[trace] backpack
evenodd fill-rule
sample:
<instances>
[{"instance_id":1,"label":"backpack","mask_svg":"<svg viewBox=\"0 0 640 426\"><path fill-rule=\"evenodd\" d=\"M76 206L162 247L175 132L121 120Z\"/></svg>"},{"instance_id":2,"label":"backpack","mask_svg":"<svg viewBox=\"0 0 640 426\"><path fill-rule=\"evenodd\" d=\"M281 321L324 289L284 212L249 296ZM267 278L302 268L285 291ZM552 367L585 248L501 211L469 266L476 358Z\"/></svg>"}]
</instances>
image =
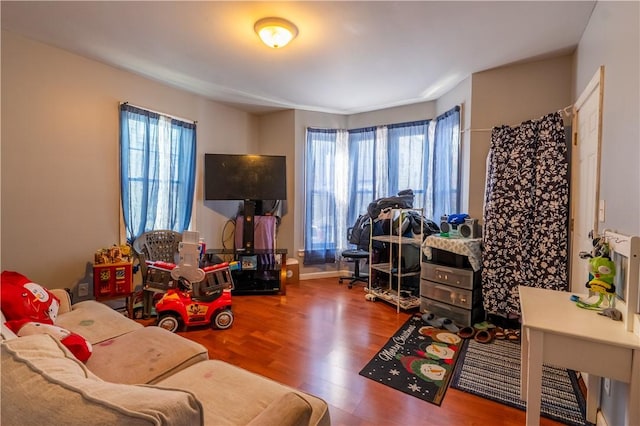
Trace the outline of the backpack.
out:
<instances>
[{"instance_id":1,"label":"backpack","mask_svg":"<svg viewBox=\"0 0 640 426\"><path fill-rule=\"evenodd\" d=\"M357 246L358 249L366 251L370 251L370 243L371 235L386 235L382 225L384 221L376 220L372 220L368 214L364 214L359 216L350 232L348 242ZM378 241L373 241L373 249L380 249L385 247L385 243ZM371 228L373 222L373 231Z\"/></svg>"},{"instance_id":2,"label":"backpack","mask_svg":"<svg viewBox=\"0 0 640 426\"><path fill-rule=\"evenodd\" d=\"M370 218L368 214L363 214L358 217L354 225L351 229L348 242L357 246L358 249L369 251L370 229Z\"/></svg>"},{"instance_id":3,"label":"backpack","mask_svg":"<svg viewBox=\"0 0 640 426\"><path fill-rule=\"evenodd\" d=\"M413 207L414 198L414 194L412 190L408 189L399 192L397 196L386 197L378 199L370 203L367 210L370 217L377 218L379 217L382 211L391 208L402 208L404 209Z\"/></svg>"},{"instance_id":4,"label":"backpack","mask_svg":"<svg viewBox=\"0 0 640 426\"><path fill-rule=\"evenodd\" d=\"M428 236L434 234L442 232L439 227L436 223L429 219L421 215L415 211L410 211L406 214L409 220L409 227L412 231L415 236L419 235L422 228L422 236L423 240Z\"/></svg>"}]
</instances>

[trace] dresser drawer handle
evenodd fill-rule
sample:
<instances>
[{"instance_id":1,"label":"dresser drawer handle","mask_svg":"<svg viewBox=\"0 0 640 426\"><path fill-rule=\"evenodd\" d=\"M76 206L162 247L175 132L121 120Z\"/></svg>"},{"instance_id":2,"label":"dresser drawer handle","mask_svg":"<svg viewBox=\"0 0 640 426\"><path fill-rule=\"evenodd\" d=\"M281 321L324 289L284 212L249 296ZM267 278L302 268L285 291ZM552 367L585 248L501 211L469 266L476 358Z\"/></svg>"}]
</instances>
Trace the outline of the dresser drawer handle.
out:
<instances>
[{"instance_id":1,"label":"dresser drawer handle","mask_svg":"<svg viewBox=\"0 0 640 426\"><path fill-rule=\"evenodd\" d=\"M432 305L439 308L452 312L451 308L446 305L443 305L439 303L431 302Z\"/></svg>"},{"instance_id":2,"label":"dresser drawer handle","mask_svg":"<svg viewBox=\"0 0 640 426\"><path fill-rule=\"evenodd\" d=\"M452 289L448 287L437 285L435 285L434 288L444 291L448 293L452 293Z\"/></svg>"}]
</instances>

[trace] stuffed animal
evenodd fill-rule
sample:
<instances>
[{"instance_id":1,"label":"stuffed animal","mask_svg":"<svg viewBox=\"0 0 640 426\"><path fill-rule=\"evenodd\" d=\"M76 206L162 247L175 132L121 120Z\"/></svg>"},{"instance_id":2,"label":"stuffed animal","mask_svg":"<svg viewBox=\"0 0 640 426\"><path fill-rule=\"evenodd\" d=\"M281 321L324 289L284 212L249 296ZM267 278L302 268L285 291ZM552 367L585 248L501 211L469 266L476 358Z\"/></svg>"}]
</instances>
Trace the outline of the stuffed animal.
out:
<instances>
[{"instance_id":1,"label":"stuffed animal","mask_svg":"<svg viewBox=\"0 0 640 426\"><path fill-rule=\"evenodd\" d=\"M79 361L86 363L92 353L92 345L81 336L66 329L53 325L28 321L30 320L17 320L15 321L9 321L5 324L20 337L37 334L47 334L57 338Z\"/></svg>"},{"instance_id":2,"label":"stuffed animal","mask_svg":"<svg viewBox=\"0 0 640 426\"><path fill-rule=\"evenodd\" d=\"M594 257L589 259L590 275L590 279L585 286L591 290L591 291L602 294L615 294L615 290L614 279L616 271L615 264L609 257Z\"/></svg>"},{"instance_id":3,"label":"stuffed animal","mask_svg":"<svg viewBox=\"0 0 640 426\"><path fill-rule=\"evenodd\" d=\"M5 325L20 337L33 334L48 334L54 336L64 345L82 362L87 362L92 352L92 347L83 337L60 327L53 325L59 309L60 301L56 296L40 285L32 282L29 278L19 273L11 271L3 271L0 277L2 283L0 287L0 307L7 320Z\"/></svg>"},{"instance_id":4,"label":"stuffed animal","mask_svg":"<svg viewBox=\"0 0 640 426\"><path fill-rule=\"evenodd\" d=\"M3 271L0 278L2 283L0 290L1 295L0 304L3 313L8 320L28 320L42 323L53 324L56 318L60 304L60 300L46 289L40 285L33 282L28 278L21 274L11 271Z\"/></svg>"},{"instance_id":5,"label":"stuffed animal","mask_svg":"<svg viewBox=\"0 0 640 426\"><path fill-rule=\"evenodd\" d=\"M610 257L610 251L607 243L601 238L595 238L593 241L594 248L592 253L581 252L580 257L584 259L588 259L589 267L589 279L585 286L593 293L597 293L598 297L597 301L591 302L577 299L576 303L579 308L599 310L603 309L602 303L606 300L608 307L613 307L615 295L615 289L614 280L616 272L615 264Z\"/></svg>"}]
</instances>

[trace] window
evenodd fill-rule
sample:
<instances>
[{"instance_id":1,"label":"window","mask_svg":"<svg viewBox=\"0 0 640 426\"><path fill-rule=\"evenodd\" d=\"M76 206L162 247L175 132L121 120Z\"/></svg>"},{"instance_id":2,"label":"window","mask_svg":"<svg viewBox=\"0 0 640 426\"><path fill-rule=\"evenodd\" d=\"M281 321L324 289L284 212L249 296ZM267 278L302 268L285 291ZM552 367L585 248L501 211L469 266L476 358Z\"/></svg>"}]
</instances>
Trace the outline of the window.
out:
<instances>
[{"instance_id":1,"label":"window","mask_svg":"<svg viewBox=\"0 0 640 426\"><path fill-rule=\"evenodd\" d=\"M428 192L425 202L426 211L438 224L440 217L444 214L459 213L460 203L460 108L456 107L435 118L435 125L429 130L433 130L433 141L430 177L428 181Z\"/></svg>"},{"instance_id":2,"label":"window","mask_svg":"<svg viewBox=\"0 0 640 426\"><path fill-rule=\"evenodd\" d=\"M380 196L396 195L400 190L412 189L414 193L414 206L418 208L425 208L427 186L429 179L431 145L428 136L430 120L416 122L391 125L388 128L389 139L388 148L390 161L389 170L389 189L388 194Z\"/></svg>"},{"instance_id":3,"label":"window","mask_svg":"<svg viewBox=\"0 0 640 426\"><path fill-rule=\"evenodd\" d=\"M442 214L457 212L459 207L459 106L436 118L437 119L350 130L322 129L308 128L306 142L305 190L306 194L305 229L305 264L333 263L338 253L347 248L347 230L375 199L392 196L405 189L412 189L415 195L414 207L424 208L425 216L437 222Z\"/></svg>"},{"instance_id":4,"label":"window","mask_svg":"<svg viewBox=\"0 0 640 426\"><path fill-rule=\"evenodd\" d=\"M120 137L121 197L127 240L131 242L144 232L156 229L166 229L182 232L189 227L191 216L195 184L196 125L126 104L120 106Z\"/></svg>"},{"instance_id":5,"label":"window","mask_svg":"<svg viewBox=\"0 0 640 426\"><path fill-rule=\"evenodd\" d=\"M306 208L305 221L307 225L305 229L305 264L316 264L329 263L335 261L336 249L339 245L341 229L346 233L346 227L335 222L336 217L344 216L345 205L346 145L346 136L345 131L332 129L309 129L307 133L306 150L305 202Z\"/></svg>"}]
</instances>

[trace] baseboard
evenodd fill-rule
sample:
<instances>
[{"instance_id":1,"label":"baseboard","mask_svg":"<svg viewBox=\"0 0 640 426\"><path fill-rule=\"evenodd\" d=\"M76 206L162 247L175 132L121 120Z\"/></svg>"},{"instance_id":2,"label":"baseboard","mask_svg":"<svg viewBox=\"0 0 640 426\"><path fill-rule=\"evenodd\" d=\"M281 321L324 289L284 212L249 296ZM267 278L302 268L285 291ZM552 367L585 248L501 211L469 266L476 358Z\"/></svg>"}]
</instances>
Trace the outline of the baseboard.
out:
<instances>
[{"instance_id":1,"label":"baseboard","mask_svg":"<svg viewBox=\"0 0 640 426\"><path fill-rule=\"evenodd\" d=\"M605 419L600 410L597 411L596 420L596 426L608 426L608 425Z\"/></svg>"},{"instance_id":2,"label":"baseboard","mask_svg":"<svg viewBox=\"0 0 640 426\"><path fill-rule=\"evenodd\" d=\"M300 274L299 280L305 280L321 278L334 278L332 277L338 278L342 276L347 276L352 273L349 271L328 271L326 272L317 272Z\"/></svg>"}]
</instances>

